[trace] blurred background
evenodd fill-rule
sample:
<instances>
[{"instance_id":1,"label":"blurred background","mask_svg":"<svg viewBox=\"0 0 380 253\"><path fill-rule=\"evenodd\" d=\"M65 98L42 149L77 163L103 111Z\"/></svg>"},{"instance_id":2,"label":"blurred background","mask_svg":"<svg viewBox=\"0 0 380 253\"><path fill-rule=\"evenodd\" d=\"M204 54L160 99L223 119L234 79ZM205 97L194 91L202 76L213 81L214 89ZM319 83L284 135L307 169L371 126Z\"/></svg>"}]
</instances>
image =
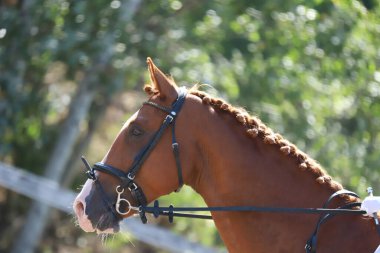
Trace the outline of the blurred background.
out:
<instances>
[{"instance_id":1,"label":"blurred background","mask_svg":"<svg viewBox=\"0 0 380 253\"><path fill-rule=\"evenodd\" d=\"M65 191L68 196L79 189L85 178L80 158L82 153L92 162L101 160L124 122L146 99L141 86L149 81L145 60L149 55L163 71L172 75L179 85L191 86L196 83L209 83L208 92L244 107L321 163L332 176L347 188L365 196L366 186L373 186L376 194L380 194L380 7L378 0L291 0L243 1L159 0L155 1L133 0L0 0L0 162L0 241L0 252L61 252L171 252L152 243L141 242L132 229L128 232L106 238L82 232L76 225L67 203L59 201ZM191 241L209 247L224 249L212 222L178 219L171 226L165 219L151 222ZM182 193L165 196L161 204L173 203L179 206L203 205L203 200L187 187ZM61 191L50 205L61 209L50 208L44 204L53 191L38 185L45 179L53 189ZM33 176L39 176L28 186Z\"/></svg>"}]
</instances>

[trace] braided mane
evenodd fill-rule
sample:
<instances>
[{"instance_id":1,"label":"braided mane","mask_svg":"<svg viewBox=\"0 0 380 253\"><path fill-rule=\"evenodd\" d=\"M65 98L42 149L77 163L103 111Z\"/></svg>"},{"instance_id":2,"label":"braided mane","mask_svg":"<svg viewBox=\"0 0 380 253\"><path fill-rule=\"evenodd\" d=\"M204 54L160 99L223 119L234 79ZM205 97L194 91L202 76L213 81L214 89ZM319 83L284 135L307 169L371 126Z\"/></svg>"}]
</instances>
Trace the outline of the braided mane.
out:
<instances>
[{"instance_id":1,"label":"braided mane","mask_svg":"<svg viewBox=\"0 0 380 253\"><path fill-rule=\"evenodd\" d=\"M251 138L260 138L265 144L272 145L276 145L283 154L296 161L300 170L303 171L307 171L315 175L316 182L327 186L333 190L336 191L343 189L342 185L332 179L322 167L316 161L300 150L293 144L277 133L274 133L273 130L268 127L258 118L250 115L243 109L234 107L223 100L219 98L213 98L203 91L198 90L198 86L196 85L189 90L189 93L198 97L202 100L204 104L212 106L216 110L228 112L246 129L246 134ZM144 90L148 95L153 95L158 93L149 85L145 85Z\"/></svg>"}]
</instances>

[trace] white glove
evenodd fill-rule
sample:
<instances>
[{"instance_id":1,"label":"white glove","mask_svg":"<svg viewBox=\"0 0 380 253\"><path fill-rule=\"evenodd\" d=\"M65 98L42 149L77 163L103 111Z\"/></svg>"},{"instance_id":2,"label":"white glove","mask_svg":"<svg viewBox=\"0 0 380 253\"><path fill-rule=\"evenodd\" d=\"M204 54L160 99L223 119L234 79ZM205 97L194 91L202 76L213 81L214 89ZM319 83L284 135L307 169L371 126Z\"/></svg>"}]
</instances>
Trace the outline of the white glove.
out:
<instances>
[{"instance_id":1,"label":"white glove","mask_svg":"<svg viewBox=\"0 0 380 253\"><path fill-rule=\"evenodd\" d=\"M380 210L380 197L378 196L367 196L363 201L361 207L361 209L366 211L369 216L374 217L374 214L377 214Z\"/></svg>"}]
</instances>

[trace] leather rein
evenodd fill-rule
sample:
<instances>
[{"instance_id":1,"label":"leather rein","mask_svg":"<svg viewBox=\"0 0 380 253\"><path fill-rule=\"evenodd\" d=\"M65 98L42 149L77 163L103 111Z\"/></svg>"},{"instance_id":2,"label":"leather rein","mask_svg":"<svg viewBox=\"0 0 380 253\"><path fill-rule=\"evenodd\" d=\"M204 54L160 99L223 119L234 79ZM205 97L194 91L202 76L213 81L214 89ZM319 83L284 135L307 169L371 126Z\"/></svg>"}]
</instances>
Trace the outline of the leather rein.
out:
<instances>
[{"instance_id":1,"label":"leather rein","mask_svg":"<svg viewBox=\"0 0 380 253\"><path fill-rule=\"evenodd\" d=\"M180 162L179 151L179 146L176 140L175 131L175 126L176 118L181 109L187 94L185 86L178 89L178 96L171 108L165 107L150 101L144 102L143 105L148 105L163 111L167 114L162 124L145 147L136 156L132 165L126 172L107 164L101 162L95 163L92 168L83 156L81 158L87 169L86 173L88 178L94 181L100 188L104 195L103 200L110 211L114 214L116 218L121 218L132 210L137 211L143 224L147 223L146 213L151 213L156 219L160 216L167 216L171 224L173 221L174 217L180 217L204 219L212 219L213 216L188 213L183 212L198 212L209 211L216 212L220 211L251 212L288 213L321 214L317 224L305 247L306 253L316 253L317 236L321 225L331 218L338 214L350 214L363 215L368 213L364 210L357 209L362 205L358 202L350 203L335 209L327 209L332 200L341 195L349 195L359 198L357 194L353 192L345 190L340 190L331 195L322 208L300 208L278 207L240 206L193 207L174 207L171 205L168 207L160 207L158 200L155 201L153 206L147 206L147 200L142 189L134 180L136 175L151 152L155 147L167 128L172 127L172 149L177 168L178 178L178 187L174 192L179 192L183 185L182 167ZM115 190L117 194L116 202L110 202L107 198L103 189L96 175L95 171L103 172L111 175L120 180L120 184L116 186ZM129 190L137 206L132 206L130 202L121 196L126 188ZM375 214L374 218L377 229L380 235L380 225Z\"/></svg>"}]
</instances>

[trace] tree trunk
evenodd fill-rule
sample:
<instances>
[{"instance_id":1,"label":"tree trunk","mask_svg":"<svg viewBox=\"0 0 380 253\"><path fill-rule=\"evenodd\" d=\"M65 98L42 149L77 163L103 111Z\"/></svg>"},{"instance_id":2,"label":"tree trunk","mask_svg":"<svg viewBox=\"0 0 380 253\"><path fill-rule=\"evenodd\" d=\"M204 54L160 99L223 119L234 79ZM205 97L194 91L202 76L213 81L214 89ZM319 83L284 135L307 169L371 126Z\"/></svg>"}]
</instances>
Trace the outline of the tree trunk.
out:
<instances>
[{"instance_id":1,"label":"tree trunk","mask_svg":"<svg viewBox=\"0 0 380 253\"><path fill-rule=\"evenodd\" d=\"M84 77L70 106L69 114L63 126L57 142L51 156L46 165L44 176L56 182L61 182L68 161L80 132L80 123L87 115L94 97L94 87L90 87L96 82L97 75L102 72L112 57L112 46L114 38L112 31L110 35L105 37L109 40L105 42L104 50L95 61L96 64L89 68ZM33 253L41 238L45 227L50 215L50 208L42 203L34 201L28 213L26 220L19 237L13 243L11 253ZM122 7L124 8L121 22L126 22L132 18L140 5L141 0L131 0Z\"/></svg>"},{"instance_id":2,"label":"tree trunk","mask_svg":"<svg viewBox=\"0 0 380 253\"><path fill-rule=\"evenodd\" d=\"M66 163L71 154L71 151L74 145L80 130L79 126L81 121L85 118L89 109L94 96L94 93L89 89L90 85L88 78L85 78L79 88L70 108L70 113L63 126L58 140L55 146L52 154L46 166L44 175L45 177L54 181L59 181L64 173ZM50 214L48 206L38 201L34 201L28 213L25 225L23 227L20 235L15 241L11 253L32 253L38 244ZM97 75L91 71L87 75Z\"/></svg>"},{"instance_id":3,"label":"tree trunk","mask_svg":"<svg viewBox=\"0 0 380 253\"><path fill-rule=\"evenodd\" d=\"M87 132L85 134L79 141L79 142L74 149L74 151L71 156L67 164L66 169L67 172L65 177L63 177L61 181L61 185L66 188L70 188L69 187L73 180L81 171L77 169L82 164L80 157L87 149L90 143L95 132L102 120L105 114L107 108L109 104L110 100L109 96L107 96L104 103L97 111L96 115L94 115L92 119L89 120ZM83 169L82 173L85 171Z\"/></svg>"}]
</instances>

